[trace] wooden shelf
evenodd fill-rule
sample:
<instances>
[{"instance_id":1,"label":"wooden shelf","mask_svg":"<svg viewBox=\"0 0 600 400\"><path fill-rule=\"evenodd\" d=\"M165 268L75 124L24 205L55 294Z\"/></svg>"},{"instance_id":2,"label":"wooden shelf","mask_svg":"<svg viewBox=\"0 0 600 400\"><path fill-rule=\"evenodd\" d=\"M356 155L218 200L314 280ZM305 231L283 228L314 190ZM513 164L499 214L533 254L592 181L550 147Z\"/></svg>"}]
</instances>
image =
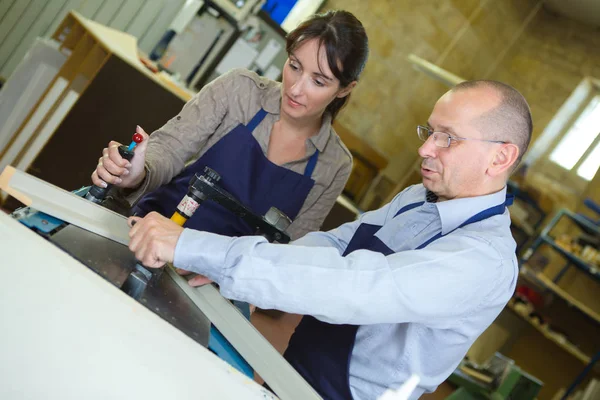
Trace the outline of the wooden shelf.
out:
<instances>
[{"instance_id":1,"label":"wooden shelf","mask_svg":"<svg viewBox=\"0 0 600 400\"><path fill-rule=\"evenodd\" d=\"M527 322L549 340L553 342L568 353L576 358L586 365L591 361L591 357L587 355L570 342L566 341L563 342L555 338L549 330L533 322L530 317L521 313L516 310L511 302L507 303L507 307L516 314Z\"/></svg>"},{"instance_id":2,"label":"wooden shelf","mask_svg":"<svg viewBox=\"0 0 600 400\"><path fill-rule=\"evenodd\" d=\"M524 265L521 269L521 275L528 279L529 279L551 291L566 301L567 303L576 308L599 324L600 324L600 315L572 296L556 284L549 278L541 273L535 273Z\"/></svg>"},{"instance_id":3,"label":"wooden shelf","mask_svg":"<svg viewBox=\"0 0 600 400\"><path fill-rule=\"evenodd\" d=\"M539 236L544 242L556 250L568 260L578 268L586 273L598 281L600 281L600 272L597 267L591 266L579 257L560 246L553 240L555 239L543 234Z\"/></svg>"}]
</instances>

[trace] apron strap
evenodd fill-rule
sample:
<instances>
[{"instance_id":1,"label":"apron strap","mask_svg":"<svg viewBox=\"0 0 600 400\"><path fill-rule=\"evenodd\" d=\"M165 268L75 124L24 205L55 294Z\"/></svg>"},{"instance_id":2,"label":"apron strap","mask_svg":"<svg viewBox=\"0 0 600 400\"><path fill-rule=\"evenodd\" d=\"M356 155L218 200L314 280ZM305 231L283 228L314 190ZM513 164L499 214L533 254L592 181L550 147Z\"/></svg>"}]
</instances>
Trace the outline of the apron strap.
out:
<instances>
[{"instance_id":1,"label":"apron strap","mask_svg":"<svg viewBox=\"0 0 600 400\"><path fill-rule=\"evenodd\" d=\"M415 202L417 203L412 203L405 206L398 211L394 216L394 218L399 215L414 208L421 206L425 202Z\"/></svg>"},{"instance_id":2,"label":"apron strap","mask_svg":"<svg viewBox=\"0 0 600 400\"><path fill-rule=\"evenodd\" d=\"M459 226L451 231L446 234L448 234L456 230L472 223L481 221L491 217L497 215L503 214L506 207L512 204L514 196L508 194L504 203L494 206L482 211L475 215L471 217ZM440 238L445 235L440 232L416 248L417 249L421 249L425 247L432 242Z\"/></svg>"},{"instance_id":3,"label":"apron strap","mask_svg":"<svg viewBox=\"0 0 600 400\"><path fill-rule=\"evenodd\" d=\"M319 153L317 149L310 158L307 164L303 175L310 178L311 177L316 165L318 159Z\"/></svg>"},{"instance_id":4,"label":"apron strap","mask_svg":"<svg viewBox=\"0 0 600 400\"><path fill-rule=\"evenodd\" d=\"M254 116L251 120L246 126L251 132L260 124L266 115L268 113L263 109L261 108Z\"/></svg>"},{"instance_id":5,"label":"apron strap","mask_svg":"<svg viewBox=\"0 0 600 400\"><path fill-rule=\"evenodd\" d=\"M253 131L262 121L267 114L265 110L261 108L253 117L249 123L246 126L248 130ZM318 160L319 152L317 149L310 158L307 164L303 175L310 178L314 170Z\"/></svg>"},{"instance_id":6,"label":"apron strap","mask_svg":"<svg viewBox=\"0 0 600 400\"><path fill-rule=\"evenodd\" d=\"M507 193L506 198L505 204L507 207L512 205L514 201L515 195L511 193Z\"/></svg>"}]
</instances>

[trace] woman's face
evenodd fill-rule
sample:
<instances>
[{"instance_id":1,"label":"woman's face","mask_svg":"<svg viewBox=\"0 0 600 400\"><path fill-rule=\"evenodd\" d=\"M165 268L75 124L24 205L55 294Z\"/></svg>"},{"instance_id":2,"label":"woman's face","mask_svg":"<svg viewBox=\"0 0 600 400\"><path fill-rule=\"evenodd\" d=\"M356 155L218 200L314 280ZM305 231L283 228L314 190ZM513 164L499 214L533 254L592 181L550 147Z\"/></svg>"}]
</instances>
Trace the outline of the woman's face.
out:
<instances>
[{"instance_id":1,"label":"woman's face","mask_svg":"<svg viewBox=\"0 0 600 400\"><path fill-rule=\"evenodd\" d=\"M283 69L282 99L281 112L295 119L307 119L320 118L328 105L336 98L347 96L355 84L350 85L346 88L340 88L340 82L333 74L329 67L324 46L318 51L319 44L317 39L312 39L301 44L288 58Z\"/></svg>"}]
</instances>

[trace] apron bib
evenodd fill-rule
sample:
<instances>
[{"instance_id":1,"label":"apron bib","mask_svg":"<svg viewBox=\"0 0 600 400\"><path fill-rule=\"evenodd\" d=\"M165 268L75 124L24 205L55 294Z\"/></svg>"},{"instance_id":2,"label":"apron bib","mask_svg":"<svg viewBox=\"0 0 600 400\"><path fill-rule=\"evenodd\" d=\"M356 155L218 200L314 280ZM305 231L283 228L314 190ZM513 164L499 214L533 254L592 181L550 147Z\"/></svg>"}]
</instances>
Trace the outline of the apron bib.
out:
<instances>
[{"instance_id":1,"label":"apron bib","mask_svg":"<svg viewBox=\"0 0 600 400\"><path fill-rule=\"evenodd\" d=\"M349 372L351 356L359 326L343 324L329 324L318 320L311 316L304 316L294 333L284 356L287 360L325 400L352 400L349 380ZM395 253L375 235L382 226L370 224L360 224L343 254L344 257L356 250L365 249L387 255ZM457 228L503 213L506 206L512 204L512 197L507 197L506 203L484 210L469 219ZM418 202L402 207L394 217L420 206L425 202ZM421 249L443 236L440 232L420 245L415 249Z\"/></svg>"}]
</instances>

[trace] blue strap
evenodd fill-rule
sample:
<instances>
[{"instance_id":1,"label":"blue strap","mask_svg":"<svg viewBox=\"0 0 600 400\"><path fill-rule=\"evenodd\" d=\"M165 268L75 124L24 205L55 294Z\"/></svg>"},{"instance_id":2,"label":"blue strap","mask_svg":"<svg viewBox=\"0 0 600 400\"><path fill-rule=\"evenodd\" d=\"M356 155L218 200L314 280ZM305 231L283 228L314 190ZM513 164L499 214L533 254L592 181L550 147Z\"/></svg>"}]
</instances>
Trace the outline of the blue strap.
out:
<instances>
[{"instance_id":1,"label":"blue strap","mask_svg":"<svg viewBox=\"0 0 600 400\"><path fill-rule=\"evenodd\" d=\"M440 232L416 248L418 250L423 248L430 244L432 242L442 237L442 233Z\"/></svg>"},{"instance_id":2,"label":"blue strap","mask_svg":"<svg viewBox=\"0 0 600 400\"><path fill-rule=\"evenodd\" d=\"M317 149L310 158L307 164L304 172L304 176L307 177L311 177L316 165L318 159L319 153Z\"/></svg>"},{"instance_id":3,"label":"blue strap","mask_svg":"<svg viewBox=\"0 0 600 400\"><path fill-rule=\"evenodd\" d=\"M254 116L251 120L246 126L251 132L255 129L258 125L263 120L267 113L264 109L261 108Z\"/></svg>"},{"instance_id":4,"label":"blue strap","mask_svg":"<svg viewBox=\"0 0 600 400\"><path fill-rule=\"evenodd\" d=\"M259 125L267 114L265 110L261 108L253 117L251 120L246 126L251 132ZM317 163L319 154L317 149L310 158L308 162L304 172L304 176L311 177Z\"/></svg>"},{"instance_id":5,"label":"blue strap","mask_svg":"<svg viewBox=\"0 0 600 400\"><path fill-rule=\"evenodd\" d=\"M513 200L513 195L507 195L505 202L496 206L486 209L468 219L458 227L447 233L448 234L471 223L478 222L486 219L495 215L503 214L506 207L512 204ZM440 238L445 235L440 232L416 248L417 249L421 249L425 247L432 242Z\"/></svg>"},{"instance_id":6,"label":"blue strap","mask_svg":"<svg viewBox=\"0 0 600 400\"><path fill-rule=\"evenodd\" d=\"M506 198L505 203L506 207L511 206L513 204L515 196L511 193L508 193L506 196Z\"/></svg>"},{"instance_id":7,"label":"blue strap","mask_svg":"<svg viewBox=\"0 0 600 400\"><path fill-rule=\"evenodd\" d=\"M394 218L400 214L401 214L412 209L420 206L426 202L415 202L417 203L412 203L405 206L398 211L394 216Z\"/></svg>"}]
</instances>

